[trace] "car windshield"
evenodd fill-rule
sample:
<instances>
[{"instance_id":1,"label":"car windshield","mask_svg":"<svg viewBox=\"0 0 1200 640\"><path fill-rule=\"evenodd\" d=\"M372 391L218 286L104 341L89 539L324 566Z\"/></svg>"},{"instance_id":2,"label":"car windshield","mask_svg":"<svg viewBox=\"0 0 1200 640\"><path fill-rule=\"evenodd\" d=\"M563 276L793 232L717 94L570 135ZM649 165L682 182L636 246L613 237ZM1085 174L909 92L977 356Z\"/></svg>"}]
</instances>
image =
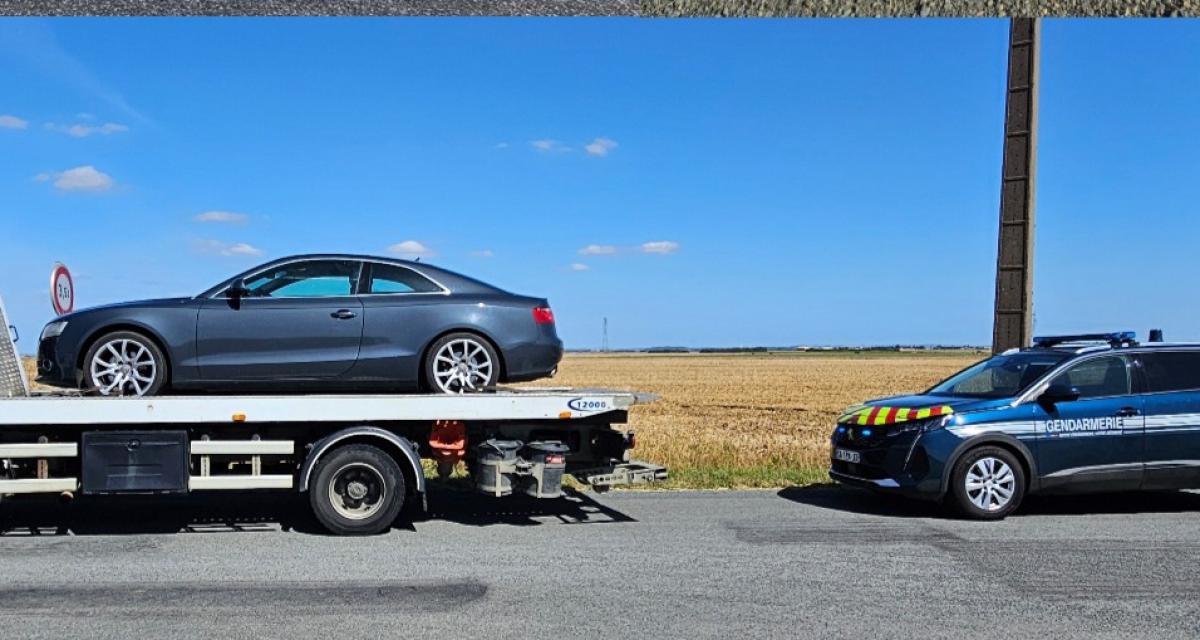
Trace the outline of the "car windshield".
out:
<instances>
[{"instance_id":1,"label":"car windshield","mask_svg":"<svg viewBox=\"0 0 1200 640\"><path fill-rule=\"evenodd\" d=\"M1012 354L996 356L978 363L954 375L930 389L925 393L940 395L987 398L1005 398L1015 396L1026 389L1045 373L1069 357L1068 353L1046 352L1020 352Z\"/></svg>"}]
</instances>

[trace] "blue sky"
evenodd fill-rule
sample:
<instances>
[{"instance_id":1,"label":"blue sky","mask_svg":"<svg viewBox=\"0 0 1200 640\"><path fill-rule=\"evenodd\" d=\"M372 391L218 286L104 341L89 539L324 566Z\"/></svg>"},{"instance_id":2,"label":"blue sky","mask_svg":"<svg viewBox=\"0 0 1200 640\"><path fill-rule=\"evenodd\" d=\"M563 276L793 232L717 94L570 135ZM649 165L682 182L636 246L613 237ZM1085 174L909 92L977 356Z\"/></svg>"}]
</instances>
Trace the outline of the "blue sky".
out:
<instances>
[{"instance_id":1,"label":"blue sky","mask_svg":"<svg viewBox=\"0 0 1200 640\"><path fill-rule=\"evenodd\" d=\"M801 344L971 343L990 342L1007 23L981 20L660 21L624 19L284 20L6 20L0 23L0 291L30 350L50 312L47 278L56 259L77 272L78 305L199 292L228 275L269 258L310 251L424 254L424 259L519 292L550 297L568 347L597 347L606 316L613 346ZM1056 21L1044 23L1035 302L1039 332L1163 327L1171 339L1200 338L1195 280L1200 186L1200 23L1192 21Z\"/></svg>"}]
</instances>

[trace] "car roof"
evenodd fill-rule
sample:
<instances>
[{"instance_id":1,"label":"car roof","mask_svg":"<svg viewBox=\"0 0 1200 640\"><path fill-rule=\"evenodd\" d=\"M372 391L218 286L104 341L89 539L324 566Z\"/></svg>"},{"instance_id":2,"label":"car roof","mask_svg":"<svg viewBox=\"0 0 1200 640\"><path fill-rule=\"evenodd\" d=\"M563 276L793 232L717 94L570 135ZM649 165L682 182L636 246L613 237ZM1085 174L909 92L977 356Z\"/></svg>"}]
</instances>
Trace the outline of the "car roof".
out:
<instances>
[{"instance_id":1,"label":"car roof","mask_svg":"<svg viewBox=\"0 0 1200 640\"><path fill-rule=\"evenodd\" d=\"M214 295L236 278L278 265L294 262L312 260L350 260L391 264L406 267L435 280L439 284L455 293L500 293L513 295L495 286L468 276L424 262L391 257L346 253L310 253L285 256L258 264L235 275L199 294L200 297Z\"/></svg>"}]
</instances>

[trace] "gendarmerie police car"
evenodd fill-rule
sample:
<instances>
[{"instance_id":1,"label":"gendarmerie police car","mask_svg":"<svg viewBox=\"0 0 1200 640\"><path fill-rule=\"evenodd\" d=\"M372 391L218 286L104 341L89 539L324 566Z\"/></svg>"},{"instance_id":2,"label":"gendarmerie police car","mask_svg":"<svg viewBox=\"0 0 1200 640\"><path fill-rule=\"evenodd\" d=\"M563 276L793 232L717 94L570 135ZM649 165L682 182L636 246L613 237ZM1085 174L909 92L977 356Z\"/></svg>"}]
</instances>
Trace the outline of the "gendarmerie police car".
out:
<instances>
[{"instance_id":1,"label":"gendarmerie police car","mask_svg":"<svg viewBox=\"0 0 1200 640\"><path fill-rule=\"evenodd\" d=\"M1017 508L1025 494L1200 488L1200 344L1169 344L1161 342L1161 332L1153 331L1150 342L1139 345L1133 332L1038 337L1031 348L1007 351L969 367L921 394L873 400L845 411L832 436L831 478L841 483L931 500L945 499L969 517L999 520Z\"/></svg>"}]
</instances>

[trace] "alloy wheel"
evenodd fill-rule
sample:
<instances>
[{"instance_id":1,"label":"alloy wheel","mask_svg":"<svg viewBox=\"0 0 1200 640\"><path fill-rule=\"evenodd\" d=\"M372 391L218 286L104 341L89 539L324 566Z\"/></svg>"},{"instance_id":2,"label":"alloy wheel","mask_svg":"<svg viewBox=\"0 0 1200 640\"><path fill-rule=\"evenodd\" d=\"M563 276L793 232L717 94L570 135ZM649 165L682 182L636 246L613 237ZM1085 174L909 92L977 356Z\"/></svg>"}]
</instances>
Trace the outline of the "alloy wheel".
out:
<instances>
[{"instance_id":1,"label":"alloy wheel","mask_svg":"<svg viewBox=\"0 0 1200 640\"><path fill-rule=\"evenodd\" d=\"M95 352L89 365L92 380L101 395L126 395L143 396L152 386L158 373L158 364L149 348L135 340L125 339L117 339L104 344Z\"/></svg>"},{"instance_id":2,"label":"alloy wheel","mask_svg":"<svg viewBox=\"0 0 1200 640\"><path fill-rule=\"evenodd\" d=\"M1009 465L996 457L982 457L969 468L964 480L964 486L968 499L978 508L991 513L1005 508L1012 499L1016 489L1016 477Z\"/></svg>"},{"instance_id":3,"label":"alloy wheel","mask_svg":"<svg viewBox=\"0 0 1200 640\"><path fill-rule=\"evenodd\" d=\"M459 339L448 342L438 349L434 356L433 369L433 377L438 388L445 393L461 393L482 390L491 378L494 365L487 349L477 341L470 339Z\"/></svg>"}]
</instances>

